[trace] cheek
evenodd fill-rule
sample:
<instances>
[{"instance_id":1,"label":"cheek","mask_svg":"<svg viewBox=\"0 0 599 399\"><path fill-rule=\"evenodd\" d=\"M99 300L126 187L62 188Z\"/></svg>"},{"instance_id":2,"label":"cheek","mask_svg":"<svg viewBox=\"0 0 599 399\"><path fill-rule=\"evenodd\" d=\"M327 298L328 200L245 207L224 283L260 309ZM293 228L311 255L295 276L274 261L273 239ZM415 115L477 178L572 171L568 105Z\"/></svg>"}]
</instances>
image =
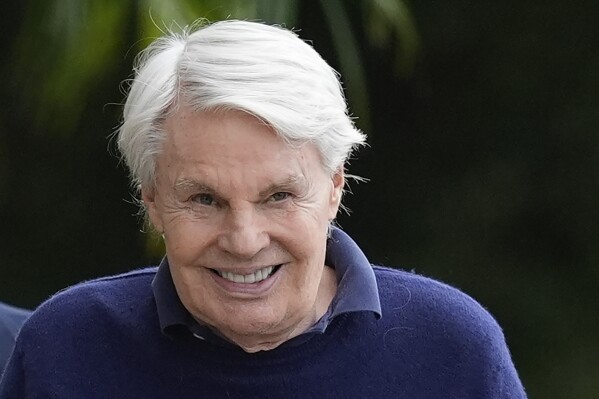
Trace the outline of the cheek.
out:
<instances>
[{"instance_id":1,"label":"cheek","mask_svg":"<svg viewBox=\"0 0 599 399\"><path fill-rule=\"evenodd\" d=\"M312 286L317 285L320 280L322 271L324 266L326 247L327 232L326 227L318 226L317 230L313 225L304 225L300 228L296 230L289 230L286 250L295 258L298 263L293 271L293 283L300 287Z\"/></svg>"},{"instance_id":2,"label":"cheek","mask_svg":"<svg viewBox=\"0 0 599 399\"><path fill-rule=\"evenodd\" d=\"M210 234L209 229L205 227L200 223L192 221L186 221L180 220L174 223L169 223L165 225L164 235L168 256L176 258L186 258L197 255L210 244Z\"/></svg>"}]
</instances>

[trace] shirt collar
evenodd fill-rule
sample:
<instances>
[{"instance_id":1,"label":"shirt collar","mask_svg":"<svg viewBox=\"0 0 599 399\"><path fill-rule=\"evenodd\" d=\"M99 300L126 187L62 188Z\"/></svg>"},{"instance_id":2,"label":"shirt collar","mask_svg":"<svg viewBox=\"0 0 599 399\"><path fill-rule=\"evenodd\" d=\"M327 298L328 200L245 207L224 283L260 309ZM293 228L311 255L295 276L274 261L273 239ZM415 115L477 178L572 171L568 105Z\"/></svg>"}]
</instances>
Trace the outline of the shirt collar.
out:
<instances>
[{"instance_id":1,"label":"shirt collar","mask_svg":"<svg viewBox=\"0 0 599 399\"><path fill-rule=\"evenodd\" d=\"M333 317L343 313L362 311L374 312L377 318L381 318L381 307L375 274L370 263L358 245L343 231L337 228L332 228L328 242L325 263L335 268L338 284L337 293L331 305L333 312Z\"/></svg>"},{"instance_id":2,"label":"shirt collar","mask_svg":"<svg viewBox=\"0 0 599 399\"><path fill-rule=\"evenodd\" d=\"M372 268L367 258L355 242L344 232L337 228L333 227L327 243L326 264L334 268L338 284L337 292L327 312L316 324L302 334L320 333L325 331L331 321L341 314L355 312L373 312L376 318L381 318L381 308L376 279ZM177 328L185 327L197 337L203 339L223 339L208 328L195 322L180 300L173 282L166 256L160 264L152 284L161 330L170 337Z\"/></svg>"},{"instance_id":3,"label":"shirt collar","mask_svg":"<svg viewBox=\"0 0 599 399\"><path fill-rule=\"evenodd\" d=\"M155 299L161 329L165 334L169 328L175 326L185 326L189 313L180 300L175 287L170 270L167 258L163 257L156 274L152 283L152 287Z\"/></svg>"}]
</instances>

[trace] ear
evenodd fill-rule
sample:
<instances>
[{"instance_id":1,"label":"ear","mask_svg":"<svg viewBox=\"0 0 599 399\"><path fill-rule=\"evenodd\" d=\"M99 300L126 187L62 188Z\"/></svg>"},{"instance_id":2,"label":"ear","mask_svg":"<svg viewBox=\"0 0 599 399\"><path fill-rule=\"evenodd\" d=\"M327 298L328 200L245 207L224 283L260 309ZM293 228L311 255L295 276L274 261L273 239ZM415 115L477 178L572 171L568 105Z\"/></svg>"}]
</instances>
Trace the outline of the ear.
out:
<instances>
[{"instance_id":1,"label":"ear","mask_svg":"<svg viewBox=\"0 0 599 399\"><path fill-rule=\"evenodd\" d=\"M163 226L156 200L156 188L143 185L141 187L141 195L144 207L148 218L154 229L160 233L163 233Z\"/></svg>"},{"instance_id":2,"label":"ear","mask_svg":"<svg viewBox=\"0 0 599 399\"><path fill-rule=\"evenodd\" d=\"M332 220L336 218L341 202L343 191L345 184L345 178L343 168L341 165L334 173L331 178L332 187L331 194L329 202L329 219Z\"/></svg>"}]
</instances>

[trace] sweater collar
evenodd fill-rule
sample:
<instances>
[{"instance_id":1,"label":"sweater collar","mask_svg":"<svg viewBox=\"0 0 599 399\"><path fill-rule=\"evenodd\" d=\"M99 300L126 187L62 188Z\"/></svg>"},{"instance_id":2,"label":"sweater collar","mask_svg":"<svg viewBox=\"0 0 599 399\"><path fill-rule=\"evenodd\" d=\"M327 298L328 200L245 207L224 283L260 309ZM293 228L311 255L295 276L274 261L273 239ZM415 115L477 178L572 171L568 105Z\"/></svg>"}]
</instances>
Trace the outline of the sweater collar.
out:
<instances>
[{"instance_id":1,"label":"sweater collar","mask_svg":"<svg viewBox=\"0 0 599 399\"><path fill-rule=\"evenodd\" d=\"M342 314L354 312L373 312L376 318L381 318L381 308L376 279L372 268L366 257L357 245L348 235L338 228L332 228L330 236L327 243L326 264L335 269L338 286L337 292L327 312L317 323L301 335L324 332L333 319ZM179 299L172 277L166 256L161 263L152 284L161 330L170 337L176 329L186 328L199 338L204 339L221 339L207 327L196 323Z\"/></svg>"}]
</instances>

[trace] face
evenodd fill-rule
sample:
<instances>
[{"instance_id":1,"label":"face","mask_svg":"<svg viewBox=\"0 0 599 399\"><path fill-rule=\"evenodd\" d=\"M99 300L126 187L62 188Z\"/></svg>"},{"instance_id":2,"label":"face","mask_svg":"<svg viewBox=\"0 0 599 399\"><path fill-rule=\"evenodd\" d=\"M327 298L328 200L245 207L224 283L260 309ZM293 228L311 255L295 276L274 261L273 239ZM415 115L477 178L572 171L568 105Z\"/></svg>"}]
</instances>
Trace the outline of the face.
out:
<instances>
[{"instance_id":1,"label":"face","mask_svg":"<svg viewBox=\"0 0 599 399\"><path fill-rule=\"evenodd\" d=\"M327 230L338 209L343 185L342 171L332 175L325 171L316 148L310 143L295 149L289 146L269 127L254 117L239 111L213 112L195 112L184 106L165 121L167 135L162 152L157 158L156 181L154 187L142 187L142 195L151 221L155 228L164 235L168 260L176 289L184 305L198 321L211 326L247 351L267 350L302 332L314 323L326 310L334 294L336 285L333 271L324 265Z\"/></svg>"}]
</instances>

